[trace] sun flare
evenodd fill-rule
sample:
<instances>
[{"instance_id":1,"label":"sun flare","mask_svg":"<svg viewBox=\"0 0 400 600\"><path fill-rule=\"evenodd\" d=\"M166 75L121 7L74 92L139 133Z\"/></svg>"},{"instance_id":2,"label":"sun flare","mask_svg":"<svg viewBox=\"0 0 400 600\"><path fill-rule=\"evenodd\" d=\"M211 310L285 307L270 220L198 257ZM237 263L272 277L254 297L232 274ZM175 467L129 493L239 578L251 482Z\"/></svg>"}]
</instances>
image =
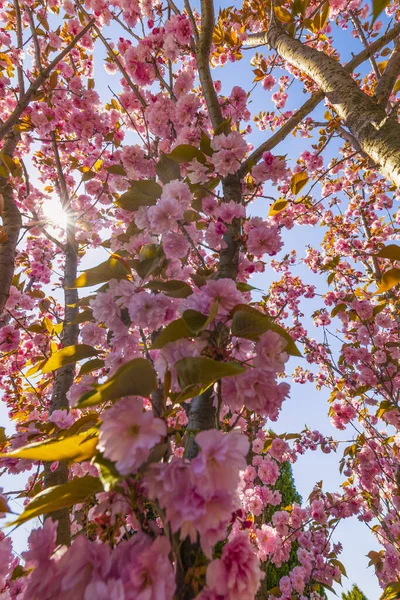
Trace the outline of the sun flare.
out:
<instances>
[{"instance_id":1,"label":"sun flare","mask_svg":"<svg viewBox=\"0 0 400 600\"><path fill-rule=\"evenodd\" d=\"M56 228L66 229L68 221L68 214L62 207L58 199L58 198L53 197L48 199L44 200L42 207L43 214L46 219L51 227Z\"/></svg>"}]
</instances>

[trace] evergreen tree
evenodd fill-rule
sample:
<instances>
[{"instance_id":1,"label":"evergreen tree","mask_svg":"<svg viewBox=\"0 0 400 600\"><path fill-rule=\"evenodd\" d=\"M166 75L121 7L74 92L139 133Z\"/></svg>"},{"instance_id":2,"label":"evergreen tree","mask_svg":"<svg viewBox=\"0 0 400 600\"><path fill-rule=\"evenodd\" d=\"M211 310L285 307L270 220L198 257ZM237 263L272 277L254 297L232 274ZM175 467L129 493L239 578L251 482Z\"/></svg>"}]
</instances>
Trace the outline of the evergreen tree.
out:
<instances>
[{"instance_id":1,"label":"evergreen tree","mask_svg":"<svg viewBox=\"0 0 400 600\"><path fill-rule=\"evenodd\" d=\"M295 486L291 464L288 462L283 462L280 468L280 475L275 484L274 489L278 490L281 494L281 503L276 506L269 506L265 514L265 522L270 522L274 513L285 508L295 503L301 504L302 499ZM294 543L292 546L289 560L279 568L272 564L269 564L266 571L266 580L267 590L279 586L279 582L282 577L289 574L294 567L298 565L297 552L298 544Z\"/></svg>"},{"instance_id":2,"label":"evergreen tree","mask_svg":"<svg viewBox=\"0 0 400 600\"><path fill-rule=\"evenodd\" d=\"M367 598L357 585L353 584L353 585L352 589L348 592L346 593L342 593L342 600L368 600Z\"/></svg>"}]
</instances>

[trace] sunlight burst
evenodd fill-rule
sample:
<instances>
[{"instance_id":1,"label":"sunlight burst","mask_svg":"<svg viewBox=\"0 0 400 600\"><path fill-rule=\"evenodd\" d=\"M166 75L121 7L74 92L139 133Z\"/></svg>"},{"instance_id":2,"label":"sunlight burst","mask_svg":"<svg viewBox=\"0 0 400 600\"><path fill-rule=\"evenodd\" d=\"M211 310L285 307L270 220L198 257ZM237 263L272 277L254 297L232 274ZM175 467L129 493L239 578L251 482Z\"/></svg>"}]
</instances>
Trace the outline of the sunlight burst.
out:
<instances>
[{"instance_id":1,"label":"sunlight burst","mask_svg":"<svg viewBox=\"0 0 400 600\"><path fill-rule=\"evenodd\" d=\"M62 207L57 197L53 197L45 200L42 205L42 209L44 216L48 221L50 226L54 228L60 228L65 231L68 221L68 214Z\"/></svg>"}]
</instances>

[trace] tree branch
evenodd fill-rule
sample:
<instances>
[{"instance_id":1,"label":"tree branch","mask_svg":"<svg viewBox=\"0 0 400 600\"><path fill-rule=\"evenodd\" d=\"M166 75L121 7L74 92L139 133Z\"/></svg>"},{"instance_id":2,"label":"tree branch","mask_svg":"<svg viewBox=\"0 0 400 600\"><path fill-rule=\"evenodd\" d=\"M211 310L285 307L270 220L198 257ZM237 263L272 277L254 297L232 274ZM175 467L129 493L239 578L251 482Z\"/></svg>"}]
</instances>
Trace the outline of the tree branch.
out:
<instances>
[{"instance_id":1,"label":"tree branch","mask_svg":"<svg viewBox=\"0 0 400 600\"><path fill-rule=\"evenodd\" d=\"M357 33L365 49L369 48L369 44L366 37L361 25L360 21L357 15L353 11L349 11L350 18ZM372 54L369 59L377 81L379 81L381 75L375 59Z\"/></svg>"},{"instance_id":2,"label":"tree branch","mask_svg":"<svg viewBox=\"0 0 400 600\"><path fill-rule=\"evenodd\" d=\"M214 9L213 0L201 0L201 33L196 48L196 57L200 80L207 106L211 122L215 131L223 120L221 109L218 101L218 97L215 90L210 70L210 51L212 42L212 38L214 26Z\"/></svg>"},{"instance_id":3,"label":"tree branch","mask_svg":"<svg viewBox=\"0 0 400 600\"><path fill-rule=\"evenodd\" d=\"M400 46L396 45L392 52L387 65L378 82L375 89L375 97L380 106L384 109L386 109L394 86L400 73Z\"/></svg>"},{"instance_id":4,"label":"tree branch","mask_svg":"<svg viewBox=\"0 0 400 600\"><path fill-rule=\"evenodd\" d=\"M22 21L19 0L14 0L14 4L16 16L16 30L17 44L19 48L23 47ZM19 99L24 95L25 91L24 75L22 66L19 65L17 68L18 79L19 93Z\"/></svg>"},{"instance_id":5,"label":"tree branch","mask_svg":"<svg viewBox=\"0 0 400 600\"><path fill-rule=\"evenodd\" d=\"M33 97L59 62L61 62L84 35L87 33L94 23L94 19L88 23L66 47L64 50L59 53L56 57L39 75L31 84L25 94L17 103L16 107L8 118L0 126L0 140L3 140L6 136L17 123L20 117L29 104Z\"/></svg>"},{"instance_id":6,"label":"tree branch","mask_svg":"<svg viewBox=\"0 0 400 600\"><path fill-rule=\"evenodd\" d=\"M322 100L324 97L324 92L315 92L291 118L273 135L256 149L244 162L239 171L241 177L245 176L247 172L251 169L251 165L257 163L260 159L263 153L271 150L287 137L287 136L307 115L311 113ZM395 27L358 54L345 65L343 67L346 72L350 73L372 55L380 50L399 35L400 31L400 23ZM266 44L266 32L251 34L256 37L249 36L245 43L253 40L262 39L262 44ZM261 36L260 38L255 36Z\"/></svg>"}]
</instances>

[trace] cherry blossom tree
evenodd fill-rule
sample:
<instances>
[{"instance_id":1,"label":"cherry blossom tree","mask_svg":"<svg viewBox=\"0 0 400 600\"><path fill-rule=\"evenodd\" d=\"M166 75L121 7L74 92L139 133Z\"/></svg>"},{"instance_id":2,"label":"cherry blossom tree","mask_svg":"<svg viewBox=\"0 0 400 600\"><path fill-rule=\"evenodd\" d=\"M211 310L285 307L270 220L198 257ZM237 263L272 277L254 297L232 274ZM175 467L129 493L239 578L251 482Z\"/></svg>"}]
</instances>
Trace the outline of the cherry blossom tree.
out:
<instances>
[{"instance_id":1,"label":"cherry blossom tree","mask_svg":"<svg viewBox=\"0 0 400 600\"><path fill-rule=\"evenodd\" d=\"M398 120L400 8L396 2L341 0L248 1L217 11L212 0L191 1L55 0L1 2L0 59L0 313L1 393L16 432L0 436L2 474L26 473L23 513L8 517L15 526L39 516L42 526L32 531L21 561L12 551L10 536L0 535L0 587L2 598L80 598L212 600L322 598L346 575L335 530L342 520L356 516L375 534L381 550L368 553L386 600L397 597L400 589L399 262L400 125ZM337 461L344 482L339 489L327 491L317 482L307 503L293 497L287 506L277 483L284 466L310 451L339 452L341 440L310 429L277 435L272 428L290 391L290 380L329 392L329 415L336 430L349 430L350 441ZM291 246L295 225L321 231L305 249ZM228 61L249 78L242 88L223 74ZM260 289L256 285L264 272L274 273L272 285ZM10 513L7 488L0 497L0 514ZM284 156L278 147L294 137L297 141ZM316 284L302 279L306 267ZM266 110L253 109L261 101Z\"/></svg>"}]
</instances>

